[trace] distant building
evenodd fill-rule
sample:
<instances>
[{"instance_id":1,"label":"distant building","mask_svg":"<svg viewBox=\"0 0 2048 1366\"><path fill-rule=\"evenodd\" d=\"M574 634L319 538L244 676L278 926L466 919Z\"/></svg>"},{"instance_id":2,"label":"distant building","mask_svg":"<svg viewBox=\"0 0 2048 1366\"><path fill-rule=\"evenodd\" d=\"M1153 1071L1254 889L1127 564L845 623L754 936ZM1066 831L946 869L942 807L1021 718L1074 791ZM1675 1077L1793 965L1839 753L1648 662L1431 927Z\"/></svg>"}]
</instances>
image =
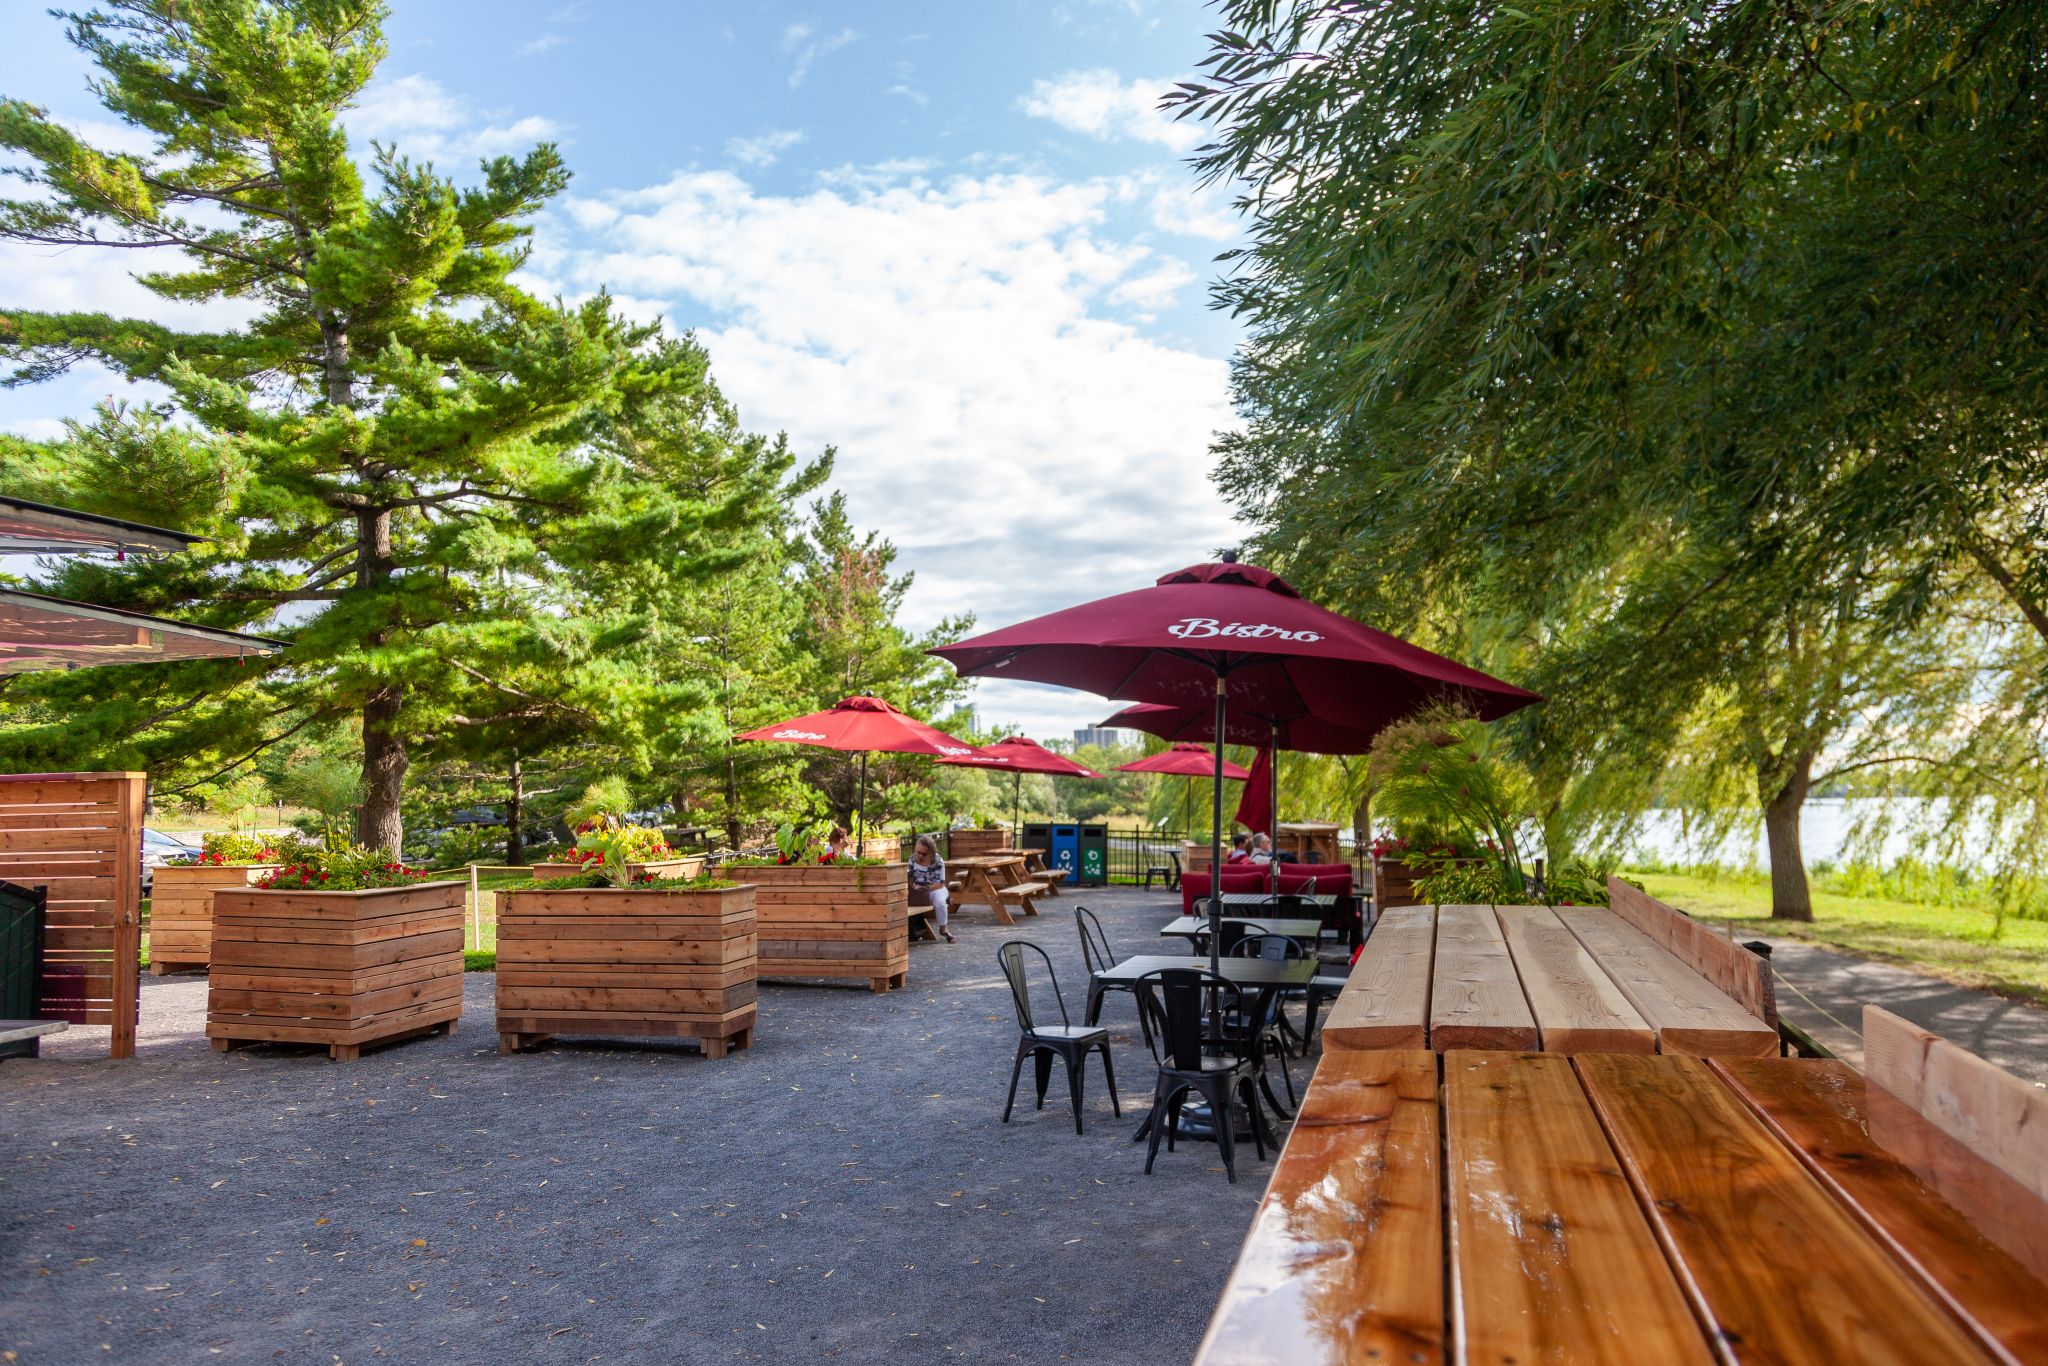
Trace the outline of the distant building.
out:
<instances>
[{"instance_id":1,"label":"distant building","mask_svg":"<svg viewBox=\"0 0 2048 1366\"><path fill-rule=\"evenodd\" d=\"M1073 733L1074 743L1078 746L1093 746L1107 749L1116 748L1129 742L1125 732L1119 729L1098 727L1077 728Z\"/></svg>"}]
</instances>

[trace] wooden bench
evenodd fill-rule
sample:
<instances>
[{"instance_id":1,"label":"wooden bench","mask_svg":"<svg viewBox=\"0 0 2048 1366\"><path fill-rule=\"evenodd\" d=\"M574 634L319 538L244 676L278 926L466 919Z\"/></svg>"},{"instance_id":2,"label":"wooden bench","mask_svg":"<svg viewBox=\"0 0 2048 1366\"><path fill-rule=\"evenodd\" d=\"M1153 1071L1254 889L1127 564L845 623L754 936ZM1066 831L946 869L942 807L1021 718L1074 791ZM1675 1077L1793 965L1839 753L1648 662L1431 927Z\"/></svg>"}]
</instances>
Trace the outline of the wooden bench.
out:
<instances>
[{"instance_id":1,"label":"wooden bench","mask_svg":"<svg viewBox=\"0 0 2048 1366\"><path fill-rule=\"evenodd\" d=\"M1327 1047L1335 1049L1473 1048L1571 1053L1660 1053L1705 1056L1770 1056L1779 1050L1767 963L1731 941L1631 889L1617 907L1472 906L1400 907L1385 909L1321 1031Z\"/></svg>"}]
</instances>

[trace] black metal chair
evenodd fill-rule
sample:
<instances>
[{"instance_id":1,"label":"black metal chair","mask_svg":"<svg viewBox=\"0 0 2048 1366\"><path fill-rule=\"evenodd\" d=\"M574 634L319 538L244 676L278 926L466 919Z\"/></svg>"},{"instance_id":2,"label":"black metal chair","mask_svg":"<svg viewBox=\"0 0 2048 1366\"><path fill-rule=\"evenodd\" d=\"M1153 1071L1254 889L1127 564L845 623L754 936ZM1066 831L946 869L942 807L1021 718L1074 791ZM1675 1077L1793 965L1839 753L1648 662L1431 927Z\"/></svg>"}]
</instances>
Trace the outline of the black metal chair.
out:
<instances>
[{"instance_id":1,"label":"black metal chair","mask_svg":"<svg viewBox=\"0 0 2048 1366\"><path fill-rule=\"evenodd\" d=\"M1132 984L1125 981L1103 981L1101 974L1119 962L1097 917L1087 907L1076 905L1075 918L1081 942L1084 964L1090 975L1084 1020L1090 1027L1098 1022L1103 998L1110 991L1132 992Z\"/></svg>"},{"instance_id":2,"label":"black metal chair","mask_svg":"<svg viewBox=\"0 0 2048 1366\"><path fill-rule=\"evenodd\" d=\"M1227 1027L1255 1030L1261 1035L1262 1063L1258 1077L1269 1101L1284 1119L1298 1103L1287 1060L1290 1050L1288 1040L1296 1034L1282 1007L1288 989L1277 989L1267 994L1264 1019L1234 1021L1227 1015L1223 1016ZM1308 958L1309 952L1299 941L1289 936L1267 932L1247 936L1234 947L1232 956L1279 962L1298 961ZM1269 1057L1278 1057L1288 1097L1288 1106L1282 1106L1272 1090L1264 1062Z\"/></svg>"},{"instance_id":3,"label":"black metal chair","mask_svg":"<svg viewBox=\"0 0 2048 1366\"><path fill-rule=\"evenodd\" d=\"M1301 1055L1306 1057L1314 1038L1319 1016L1324 1006L1338 997L1348 981L1348 975L1318 974L1311 979L1303 994L1305 1010L1304 1025L1301 1032Z\"/></svg>"},{"instance_id":4,"label":"black metal chair","mask_svg":"<svg viewBox=\"0 0 2048 1366\"><path fill-rule=\"evenodd\" d=\"M1253 1079L1259 1068L1259 1050L1255 1039L1220 1039L1220 1053L1212 1056L1207 1021L1212 994L1219 1010L1241 1015L1246 1008L1245 993L1236 983L1200 967L1161 969L1142 975L1135 984L1140 1008L1150 1023L1145 1035L1159 1069L1148 1125L1150 1136L1145 1172L1151 1174L1163 1132L1169 1153L1174 1151L1179 1132L1179 1103L1191 1092L1201 1095L1208 1107L1228 1178L1234 1185L1235 1125L1231 1110L1232 1099L1242 1100L1250 1116L1252 1133L1259 1157L1264 1161L1268 1134Z\"/></svg>"},{"instance_id":5,"label":"black metal chair","mask_svg":"<svg viewBox=\"0 0 2048 1366\"><path fill-rule=\"evenodd\" d=\"M1077 1135L1083 1133L1082 1108L1083 1065L1089 1052L1100 1052L1115 1114L1121 1116L1108 1040L1108 1029L1071 1026L1049 955L1037 945L1013 939L1000 946L999 959L1013 997L1020 1032L1003 1120L1010 1121L1022 1065L1028 1055L1035 1061L1037 1109L1042 1110L1054 1058L1065 1062ZM1035 1022L1023 951L1028 949L1044 960L1047 977L1062 1019L1059 1025L1042 1025Z\"/></svg>"},{"instance_id":6,"label":"black metal chair","mask_svg":"<svg viewBox=\"0 0 2048 1366\"><path fill-rule=\"evenodd\" d=\"M1273 934L1269 927L1253 922L1225 918L1219 922L1217 950L1217 957L1228 957L1237 956L1239 944L1248 938L1267 936Z\"/></svg>"},{"instance_id":7,"label":"black metal chair","mask_svg":"<svg viewBox=\"0 0 2048 1366\"><path fill-rule=\"evenodd\" d=\"M1156 864L1148 866L1143 873L1143 888L1149 890L1156 875L1168 890L1178 890L1181 874L1181 866L1178 852L1166 851L1165 855L1171 862L1171 866Z\"/></svg>"}]
</instances>

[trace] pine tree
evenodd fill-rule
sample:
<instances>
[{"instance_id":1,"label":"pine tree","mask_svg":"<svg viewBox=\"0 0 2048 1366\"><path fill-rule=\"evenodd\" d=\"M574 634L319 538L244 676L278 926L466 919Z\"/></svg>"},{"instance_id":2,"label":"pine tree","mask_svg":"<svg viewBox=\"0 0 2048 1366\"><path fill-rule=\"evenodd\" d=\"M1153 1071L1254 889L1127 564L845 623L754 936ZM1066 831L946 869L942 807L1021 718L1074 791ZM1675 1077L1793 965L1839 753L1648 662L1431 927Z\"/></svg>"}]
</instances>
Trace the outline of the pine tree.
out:
<instances>
[{"instance_id":1,"label":"pine tree","mask_svg":"<svg viewBox=\"0 0 2048 1366\"><path fill-rule=\"evenodd\" d=\"M525 221L568 182L553 146L483 163L479 184L465 189L391 148L376 148L367 187L340 122L383 58L383 6L370 0L117 0L103 10L67 16L71 40L100 67L95 89L110 112L155 138L147 155L102 152L22 101L0 100L0 145L26 157L30 196L0 202L0 238L162 260L141 282L166 300L254 300L264 311L246 327L205 333L96 314L0 313L0 354L16 364L11 383L35 382L86 359L164 386L239 472L219 541L207 552L79 582L101 599L291 635L291 648L259 667L166 669L135 694L80 675L56 684L103 753L226 757L230 767L306 726L353 714L362 727L364 799L356 833L363 843L398 848L403 784L414 746L471 716L462 689L498 698L492 722L530 724L521 708L562 706L491 672L505 663L605 649L601 624L547 620L535 602L580 544L577 532L629 483L583 447L598 418L659 376L634 355L649 333L618 320L603 296L575 308L539 302L509 282L524 257Z\"/></svg>"}]
</instances>

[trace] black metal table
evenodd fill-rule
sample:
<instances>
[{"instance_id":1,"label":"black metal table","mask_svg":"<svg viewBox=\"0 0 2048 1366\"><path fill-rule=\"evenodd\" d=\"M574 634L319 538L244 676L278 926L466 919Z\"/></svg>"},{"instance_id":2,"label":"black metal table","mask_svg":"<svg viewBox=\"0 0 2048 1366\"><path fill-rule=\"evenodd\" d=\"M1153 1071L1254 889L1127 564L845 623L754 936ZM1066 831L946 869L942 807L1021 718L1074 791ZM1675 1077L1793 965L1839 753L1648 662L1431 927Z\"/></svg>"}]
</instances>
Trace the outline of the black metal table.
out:
<instances>
[{"instance_id":1,"label":"black metal table","mask_svg":"<svg viewBox=\"0 0 2048 1366\"><path fill-rule=\"evenodd\" d=\"M1226 922L1257 927L1261 930L1313 943L1319 935L1322 923L1319 919L1226 915L1221 918ZM1176 937L1195 940L1209 934L1209 919L1198 916L1182 916L1173 920L1158 932L1163 937Z\"/></svg>"},{"instance_id":2,"label":"black metal table","mask_svg":"<svg viewBox=\"0 0 2048 1366\"><path fill-rule=\"evenodd\" d=\"M1223 958L1218 965L1217 974L1241 987L1254 989L1258 995L1252 1013L1262 1017L1272 993L1288 987L1306 987L1315 975L1317 964L1313 958L1279 960L1260 958ZM1085 1020L1090 1027L1097 1023L1102 996L1109 985L1135 982L1148 973L1199 966L1206 970L1207 960L1195 960L1183 955L1135 955L1090 978ZM1194 1139L1208 1136L1205 1119L1184 1110L1183 1132ZM1142 1140L1149 1132L1152 1120L1149 1114L1132 1141ZM1199 1104L1192 1109L1201 1113Z\"/></svg>"}]
</instances>

